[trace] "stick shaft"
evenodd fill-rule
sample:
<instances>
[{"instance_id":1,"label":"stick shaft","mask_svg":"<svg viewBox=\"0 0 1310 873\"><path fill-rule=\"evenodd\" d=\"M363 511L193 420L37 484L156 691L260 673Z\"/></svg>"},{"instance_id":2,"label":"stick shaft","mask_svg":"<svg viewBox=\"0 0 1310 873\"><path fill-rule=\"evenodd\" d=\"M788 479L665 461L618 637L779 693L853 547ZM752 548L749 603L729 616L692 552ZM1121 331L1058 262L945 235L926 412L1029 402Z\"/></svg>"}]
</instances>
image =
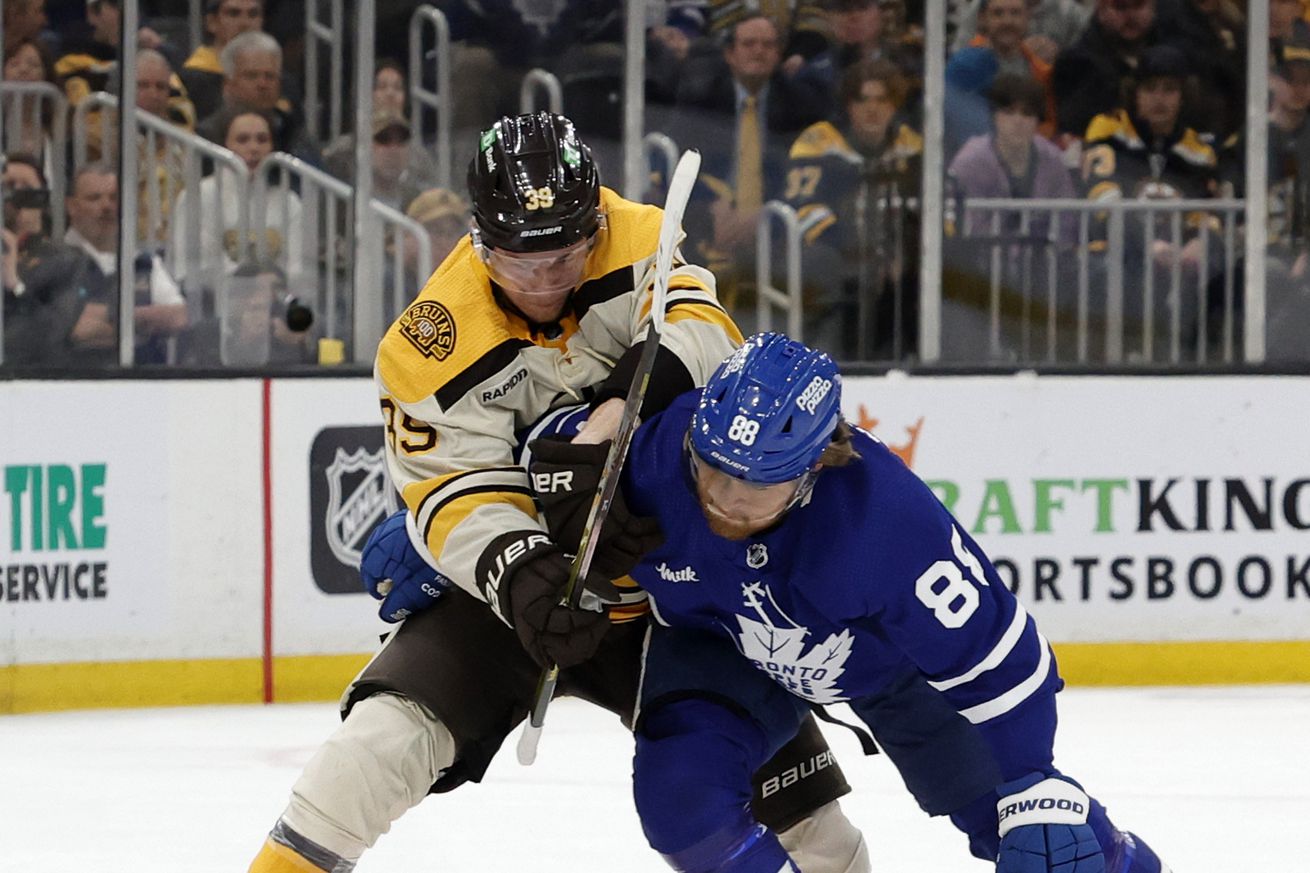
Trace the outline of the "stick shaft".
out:
<instances>
[{"instance_id":1,"label":"stick shaft","mask_svg":"<svg viewBox=\"0 0 1310 873\"><path fill-rule=\"evenodd\" d=\"M584 588L581 582L589 571L599 539L594 533L604 521L618 486L658 351L673 259L681 229L682 218L699 170L700 158L698 151L684 152L671 177L662 220L656 259L650 318L644 345L624 406L581 537L579 551L572 564L564 592L565 603L576 609ZM544 669L538 681L533 704L517 747L518 761L526 766L534 762L546 712L558 680L559 666L552 663Z\"/></svg>"}]
</instances>

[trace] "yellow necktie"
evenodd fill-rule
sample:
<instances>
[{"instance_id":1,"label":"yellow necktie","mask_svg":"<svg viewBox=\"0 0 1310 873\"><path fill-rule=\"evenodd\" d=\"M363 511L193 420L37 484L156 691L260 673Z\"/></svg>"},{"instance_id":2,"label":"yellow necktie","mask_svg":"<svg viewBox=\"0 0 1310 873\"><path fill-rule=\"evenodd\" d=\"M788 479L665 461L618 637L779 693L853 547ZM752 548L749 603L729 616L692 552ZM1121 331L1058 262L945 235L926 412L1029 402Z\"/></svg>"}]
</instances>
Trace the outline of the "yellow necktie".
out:
<instances>
[{"instance_id":1,"label":"yellow necktie","mask_svg":"<svg viewBox=\"0 0 1310 873\"><path fill-rule=\"evenodd\" d=\"M739 116L737 138L738 149L737 156L736 203L740 212L755 212L762 206L763 200L762 158L756 96L746 96Z\"/></svg>"}]
</instances>

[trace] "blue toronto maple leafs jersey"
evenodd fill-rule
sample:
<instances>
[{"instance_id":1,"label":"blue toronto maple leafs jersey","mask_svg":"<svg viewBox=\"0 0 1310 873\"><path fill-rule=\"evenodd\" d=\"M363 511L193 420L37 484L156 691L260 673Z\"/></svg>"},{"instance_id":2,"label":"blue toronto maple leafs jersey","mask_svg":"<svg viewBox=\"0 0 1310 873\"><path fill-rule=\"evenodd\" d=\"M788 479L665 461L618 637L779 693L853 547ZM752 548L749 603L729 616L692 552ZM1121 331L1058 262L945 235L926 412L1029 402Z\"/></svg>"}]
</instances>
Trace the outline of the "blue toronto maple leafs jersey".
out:
<instances>
[{"instance_id":1,"label":"blue toronto maple leafs jersey","mask_svg":"<svg viewBox=\"0 0 1310 873\"><path fill-rule=\"evenodd\" d=\"M1061 685L1050 649L1022 606L1000 580L987 557L930 491L887 447L866 432L856 430L853 445L862 458L851 465L822 471L807 502L793 509L774 527L736 543L712 535L698 504L683 444L699 392L690 392L637 430L623 486L632 510L659 518L666 541L631 574L649 593L656 618L663 624L715 632L729 639L748 660L794 694L817 704L860 701L895 694L910 674L942 711L958 713L982 740L1006 780L1049 766L1054 723L1052 696Z\"/></svg>"}]
</instances>

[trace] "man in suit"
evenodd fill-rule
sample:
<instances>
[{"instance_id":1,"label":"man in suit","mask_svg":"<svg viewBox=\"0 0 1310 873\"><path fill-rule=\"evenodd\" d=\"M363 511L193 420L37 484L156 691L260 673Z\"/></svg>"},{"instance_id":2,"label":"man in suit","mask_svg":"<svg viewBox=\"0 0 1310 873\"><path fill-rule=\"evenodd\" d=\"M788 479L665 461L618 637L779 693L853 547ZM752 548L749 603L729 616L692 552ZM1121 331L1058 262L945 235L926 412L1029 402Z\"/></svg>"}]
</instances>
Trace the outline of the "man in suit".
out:
<instances>
[{"instance_id":1,"label":"man in suit","mask_svg":"<svg viewBox=\"0 0 1310 873\"><path fill-rule=\"evenodd\" d=\"M704 240L702 254L720 275L720 292L730 308L736 302L746 274L753 271L755 230L762 203L780 195L789 145L799 132L821 117L828 100L819 84L788 76L781 68L781 41L776 24L764 15L754 15L741 19L728 33L721 55L721 62L702 70L688 70L681 83L673 136L681 147L697 147L703 154L702 174L694 197L709 206L707 210L688 210L688 231L692 239ZM694 227L698 215L706 215L710 225L700 228Z\"/></svg>"}]
</instances>

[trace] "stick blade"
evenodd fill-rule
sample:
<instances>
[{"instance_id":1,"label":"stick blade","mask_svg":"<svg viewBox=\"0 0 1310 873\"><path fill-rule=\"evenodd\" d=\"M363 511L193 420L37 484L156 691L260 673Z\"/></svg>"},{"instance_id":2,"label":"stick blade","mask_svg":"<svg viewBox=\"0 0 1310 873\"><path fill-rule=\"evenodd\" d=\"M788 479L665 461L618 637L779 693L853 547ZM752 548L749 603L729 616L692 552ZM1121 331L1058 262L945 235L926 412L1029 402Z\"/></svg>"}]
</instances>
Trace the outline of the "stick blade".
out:
<instances>
[{"instance_id":1,"label":"stick blade","mask_svg":"<svg viewBox=\"0 0 1310 873\"><path fill-rule=\"evenodd\" d=\"M516 752L518 763L523 766L531 766L535 761L542 731L542 727L533 725L529 722L525 722L516 747Z\"/></svg>"}]
</instances>

